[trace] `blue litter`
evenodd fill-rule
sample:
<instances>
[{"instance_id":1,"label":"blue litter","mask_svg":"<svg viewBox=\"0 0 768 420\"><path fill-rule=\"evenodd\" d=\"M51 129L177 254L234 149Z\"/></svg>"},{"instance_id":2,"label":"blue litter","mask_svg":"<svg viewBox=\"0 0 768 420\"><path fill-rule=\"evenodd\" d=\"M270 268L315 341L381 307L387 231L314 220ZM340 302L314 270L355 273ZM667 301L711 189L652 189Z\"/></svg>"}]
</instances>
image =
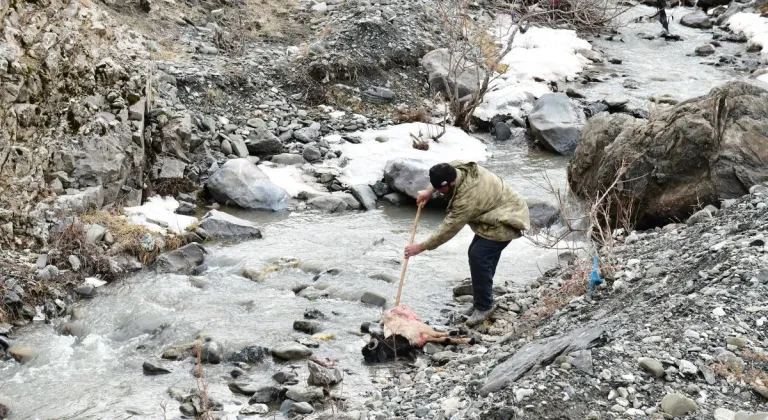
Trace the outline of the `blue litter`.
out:
<instances>
[{"instance_id":1,"label":"blue litter","mask_svg":"<svg viewBox=\"0 0 768 420\"><path fill-rule=\"evenodd\" d=\"M597 256L593 256L593 270L590 275L590 279L588 289L588 293L591 294L594 290L595 287L600 285L604 283L604 280L600 277L599 272L599 261Z\"/></svg>"}]
</instances>

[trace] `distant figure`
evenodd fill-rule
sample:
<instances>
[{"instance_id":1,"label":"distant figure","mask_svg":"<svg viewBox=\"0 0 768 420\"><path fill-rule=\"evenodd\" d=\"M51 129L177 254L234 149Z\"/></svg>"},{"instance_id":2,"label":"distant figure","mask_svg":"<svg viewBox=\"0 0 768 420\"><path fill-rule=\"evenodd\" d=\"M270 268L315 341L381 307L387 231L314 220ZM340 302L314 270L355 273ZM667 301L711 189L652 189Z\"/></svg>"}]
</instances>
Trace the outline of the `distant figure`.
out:
<instances>
[{"instance_id":1,"label":"distant figure","mask_svg":"<svg viewBox=\"0 0 768 420\"><path fill-rule=\"evenodd\" d=\"M657 0L656 3L657 13L651 16L651 18L658 17L659 22L661 23L665 31L669 33L669 25L667 17L665 10L667 6L666 0Z\"/></svg>"}]
</instances>

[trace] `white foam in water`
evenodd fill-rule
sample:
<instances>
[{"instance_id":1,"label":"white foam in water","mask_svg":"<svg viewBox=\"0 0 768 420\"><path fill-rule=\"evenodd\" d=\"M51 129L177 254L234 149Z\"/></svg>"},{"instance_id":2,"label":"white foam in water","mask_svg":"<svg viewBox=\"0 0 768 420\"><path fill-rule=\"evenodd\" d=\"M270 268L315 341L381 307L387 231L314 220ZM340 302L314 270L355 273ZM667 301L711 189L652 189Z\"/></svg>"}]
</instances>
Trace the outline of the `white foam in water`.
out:
<instances>
[{"instance_id":1,"label":"white foam in water","mask_svg":"<svg viewBox=\"0 0 768 420\"><path fill-rule=\"evenodd\" d=\"M319 192L306 183L302 178L304 171L298 167L291 165L280 167L264 164L258 166L269 178L271 182L283 189L292 197L297 197L302 191L312 192L316 194Z\"/></svg>"},{"instance_id":2,"label":"white foam in water","mask_svg":"<svg viewBox=\"0 0 768 420\"><path fill-rule=\"evenodd\" d=\"M196 217L181 215L174 213L180 204L172 197L165 197L155 196L150 198L141 206L123 208L129 221L138 225L142 225L155 232L164 233L167 229L178 234L182 233L187 227L198 221Z\"/></svg>"},{"instance_id":3,"label":"white foam in water","mask_svg":"<svg viewBox=\"0 0 768 420\"><path fill-rule=\"evenodd\" d=\"M768 18L764 18L757 14L751 13L740 12L728 19L728 25L731 30L738 34L743 34L748 38L750 43L762 46L762 55L768 55ZM760 80L766 81L765 79L757 78Z\"/></svg>"},{"instance_id":4,"label":"white foam in water","mask_svg":"<svg viewBox=\"0 0 768 420\"><path fill-rule=\"evenodd\" d=\"M575 77L590 61L575 51L582 50L591 50L591 45L585 40L578 37L575 31L570 30L532 27L524 33L517 33L513 41L513 46L509 53L501 59L501 64L508 66L505 72L491 83L490 91L486 95L483 102L475 111L474 115L480 119L488 121L497 115L520 115L521 111L529 111L532 107L532 99L550 92L545 82L559 81ZM502 49L506 47L508 35L512 32L514 26L507 15L499 18L493 33ZM544 80L540 83L534 79Z\"/></svg>"},{"instance_id":5,"label":"white foam in water","mask_svg":"<svg viewBox=\"0 0 768 420\"><path fill-rule=\"evenodd\" d=\"M342 151L343 155L350 160L339 179L348 185L371 184L383 178L383 171L388 160L399 158L414 158L419 159L429 164L433 164L455 160L478 161L484 161L487 156L486 146L479 140L469 135L456 127L446 127L446 132L437 142L429 141L429 150L424 151L413 148L411 134L418 135L420 131L424 133L437 133L442 129L434 124L416 123L410 123L393 126L382 130L369 130L353 134L362 138L361 144L354 144L346 142L334 147ZM378 136L387 137L385 142L375 141Z\"/></svg>"},{"instance_id":6,"label":"white foam in water","mask_svg":"<svg viewBox=\"0 0 768 420\"><path fill-rule=\"evenodd\" d=\"M757 80L767 83L768 83L768 73L762 75L758 77L757 76Z\"/></svg>"}]
</instances>

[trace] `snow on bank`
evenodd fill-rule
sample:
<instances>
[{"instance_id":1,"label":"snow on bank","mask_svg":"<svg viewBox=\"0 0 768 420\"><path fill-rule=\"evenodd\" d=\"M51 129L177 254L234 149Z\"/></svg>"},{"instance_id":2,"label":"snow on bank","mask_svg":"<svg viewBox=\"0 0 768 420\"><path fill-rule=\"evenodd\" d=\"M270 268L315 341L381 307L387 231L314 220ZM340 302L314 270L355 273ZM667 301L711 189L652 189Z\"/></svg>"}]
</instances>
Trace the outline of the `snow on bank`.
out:
<instances>
[{"instance_id":1,"label":"snow on bank","mask_svg":"<svg viewBox=\"0 0 768 420\"><path fill-rule=\"evenodd\" d=\"M475 111L474 115L480 119L488 121L498 114L520 116L522 110L526 112L532 108L534 99L550 91L546 83L576 77L590 61L576 51L592 49L590 43L578 37L575 31L537 27L531 27L524 33L518 33L515 37L512 48L500 63L507 66L505 72L492 82L490 90L486 95L483 102ZM499 19L493 34L502 49L506 47L508 35L514 27L509 17L505 16Z\"/></svg>"},{"instance_id":2,"label":"snow on bank","mask_svg":"<svg viewBox=\"0 0 768 420\"><path fill-rule=\"evenodd\" d=\"M128 221L135 224L144 226L153 232L165 233L167 229L174 233L180 234L184 232L186 228L198 221L195 217L176 214L175 210L179 207L179 203L172 197L165 197L155 196L149 198L147 202L140 206L123 208L128 217Z\"/></svg>"},{"instance_id":3,"label":"snow on bank","mask_svg":"<svg viewBox=\"0 0 768 420\"><path fill-rule=\"evenodd\" d=\"M755 45L762 47L762 55L768 55L768 18L762 18L759 14L740 12L728 19L728 27L737 34L743 34L749 39L749 43Z\"/></svg>"},{"instance_id":4,"label":"snow on bank","mask_svg":"<svg viewBox=\"0 0 768 420\"><path fill-rule=\"evenodd\" d=\"M431 164L455 160L484 161L487 156L486 146L479 140L454 127L446 127L446 132L437 142L429 141L429 150L423 151L412 148L411 133L418 136L420 131L424 133L438 133L442 129L436 125L421 123L410 123L393 126L382 130L370 130L354 133L363 139L359 145L345 142L333 146L342 152L342 156L348 158L349 162L343 169L339 180L348 185L371 184L378 180L382 179L385 165L389 160L399 158L415 158ZM387 139L383 143L376 139L382 140Z\"/></svg>"},{"instance_id":5,"label":"snow on bank","mask_svg":"<svg viewBox=\"0 0 768 420\"><path fill-rule=\"evenodd\" d=\"M268 176L270 181L287 192L291 197L296 198L302 192L310 192L314 195L323 194L309 185L303 170L296 166L290 165L278 167L272 164L262 164L258 167Z\"/></svg>"}]
</instances>

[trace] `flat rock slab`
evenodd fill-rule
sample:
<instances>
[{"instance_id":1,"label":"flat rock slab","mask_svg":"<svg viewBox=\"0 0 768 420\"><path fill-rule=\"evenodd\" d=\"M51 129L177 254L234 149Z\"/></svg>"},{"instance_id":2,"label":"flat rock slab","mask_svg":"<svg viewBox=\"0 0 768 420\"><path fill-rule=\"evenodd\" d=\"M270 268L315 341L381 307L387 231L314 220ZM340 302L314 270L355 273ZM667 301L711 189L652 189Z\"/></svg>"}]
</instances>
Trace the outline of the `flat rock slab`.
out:
<instances>
[{"instance_id":1,"label":"flat rock slab","mask_svg":"<svg viewBox=\"0 0 768 420\"><path fill-rule=\"evenodd\" d=\"M262 238L262 233L257 227L250 222L217 210L211 210L200 220L200 225L212 239L232 239L236 238L243 239L253 239Z\"/></svg>"},{"instance_id":2,"label":"flat rock slab","mask_svg":"<svg viewBox=\"0 0 768 420\"><path fill-rule=\"evenodd\" d=\"M271 349L272 355L277 358L285 361L298 360L311 356L313 352L307 347L295 342L285 342L277 345Z\"/></svg>"},{"instance_id":3,"label":"flat rock slab","mask_svg":"<svg viewBox=\"0 0 768 420\"><path fill-rule=\"evenodd\" d=\"M538 366L547 365L561 355L591 348L597 345L603 335L611 326L611 319L606 319L584 327L579 328L569 333L532 342L519 349L511 358L496 366L490 374L485 384L480 391L481 396L486 396L491 393L499 391L522 377L527 373Z\"/></svg>"}]
</instances>

